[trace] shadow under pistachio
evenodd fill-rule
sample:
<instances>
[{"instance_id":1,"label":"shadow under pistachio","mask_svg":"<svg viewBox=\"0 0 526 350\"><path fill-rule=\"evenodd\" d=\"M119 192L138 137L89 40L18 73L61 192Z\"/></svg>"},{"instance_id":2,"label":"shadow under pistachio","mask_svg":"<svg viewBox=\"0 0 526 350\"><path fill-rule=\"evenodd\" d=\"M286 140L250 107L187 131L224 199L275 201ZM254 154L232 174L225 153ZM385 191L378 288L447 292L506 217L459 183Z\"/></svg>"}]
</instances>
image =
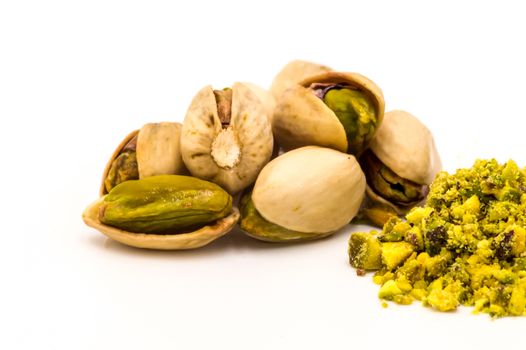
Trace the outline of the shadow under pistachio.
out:
<instances>
[{"instance_id":1,"label":"shadow under pistachio","mask_svg":"<svg viewBox=\"0 0 526 350\"><path fill-rule=\"evenodd\" d=\"M192 258L208 257L220 254L225 254L230 251L262 251L278 249L293 249L300 246L315 244L324 241L330 240L345 230L345 227L332 235L321 239L301 242L287 243L271 243L254 239L247 236L237 225L231 232L203 247L195 249L183 250L158 250L137 248L125 245L99 234L95 231L89 233L89 237L87 239L92 246L98 249L108 250L120 254L130 254L138 256L156 257L165 258L163 257Z\"/></svg>"}]
</instances>

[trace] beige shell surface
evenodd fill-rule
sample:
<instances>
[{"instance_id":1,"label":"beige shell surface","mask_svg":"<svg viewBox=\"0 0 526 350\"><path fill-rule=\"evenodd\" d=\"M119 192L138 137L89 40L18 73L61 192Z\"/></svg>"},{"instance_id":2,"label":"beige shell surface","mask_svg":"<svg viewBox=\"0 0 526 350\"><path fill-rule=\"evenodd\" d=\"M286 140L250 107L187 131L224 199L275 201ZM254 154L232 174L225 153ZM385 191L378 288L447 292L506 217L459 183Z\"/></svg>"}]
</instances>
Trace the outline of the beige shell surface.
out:
<instances>
[{"instance_id":1,"label":"beige shell surface","mask_svg":"<svg viewBox=\"0 0 526 350\"><path fill-rule=\"evenodd\" d=\"M174 122L162 122L160 123L147 123L141 129L133 131L125 137L117 147L110 158L104 170L99 195L101 196L107 193L104 182L111 168L113 162L130 140L137 136L136 155L139 174L139 178L143 178L154 175L173 174L184 174L188 173L182 160L180 148L180 137L182 124Z\"/></svg>"},{"instance_id":2,"label":"beige shell surface","mask_svg":"<svg viewBox=\"0 0 526 350\"><path fill-rule=\"evenodd\" d=\"M277 99L280 99L282 95L288 88L313 75L317 75L331 71L332 69L326 66L311 62L300 60L293 60L283 67L281 71L277 74L272 83L270 90L271 94Z\"/></svg>"},{"instance_id":3,"label":"beige shell surface","mask_svg":"<svg viewBox=\"0 0 526 350\"><path fill-rule=\"evenodd\" d=\"M364 174L354 156L331 149L314 146L307 146L286 153L268 163L261 172L256 182L252 195L255 207L266 220L292 230L303 232L315 232L320 233L336 231L350 222L357 213L364 197L366 183Z\"/></svg>"},{"instance_id":4,"label":"beige shell surface","mask_svg":"<svg viewBox=\"0 0 526 350\"><path fill-rule=\"evenodd\" d=\"M231 121L228 127L223 129L218 115L216 102L212 87L208 86L199 91L192 101L184 120L181 137L181 151L184 162L193 176L216 183L233 195L253 183L262 167L269 161L273 148L273 138L271 125L263 104L253 91L243 83L234 83L232 89ZM212 150L228 159L237 158L234 166L225 166L217 161L213 156Z\"/></svg>"},{"instance_id":5,"label":"beige shell surface","mask_svg":"<svg viewBox=\"0 0 526 350\"><path fill-rule=\"evenodd\" d=\"M400 177L410 180L419 184L430 184L442 167L441 161L432 135L428 128L415 117L406 111L396 110L385 113L384 120L370 146L370 148L381 161Z\"/></svg>"},{"instance_id":6,"label":"beige shell surface","mask_svg":"<svg viewBox=\"0 0 526 350\"><path fill-rule=\"evenodd\" d=\"M105 225L99 221L98 216L99 208L104 198L100 198L86 208L82 216L85 223L89 226L96 229L105 235L119 242L133 247L150 249L167 250L182 250L198 248L208 244L229 232L235 225L239 219L239 213L238 209L234 207L232 213L228 216L215 222L211 225L205 226L195 231L187 233L159 235L157 234L132 233L113 227Z\"/></svg>"},{"instance_id":7,"label":"beige shell surface","mask_svg":"<svg viewBox=\"0 0 526 350\"><path fill-rule=\"evenodd\" d=\"M108 193L106 190L105 185L105 180L111 168L112 164L116 157L120 154L122 150L128 143L131 140L139 133L139 130L135 130L131 132L120 142L120 143L114 151L104 169L100 188L99 193L100 197L101 196Z\"/></svg>"},{"instance_id":8,"label":"beige shell surface","mask_svg":"<svg viewBox=\"0 0 526 350\"><path fill-rule=\"evenodd\" d=\"M290 149L310 145L315 145L332 148L343 152L347 151L348 144L343 126L330 108L308 88L313 83L342 83L350 85L368 94L375 106L376 114L381 126L385 107L385 103L382 92L376 84L367 78L357 73L344 73L331 71L320 75L310 77L287 90L278 101L273 118L273 130L279 144L286 149Z\"/></svg>"},{"instance_id":9,"label":"beige shell surface","mask_svg":"<svg viewBox=\"0 0 526 350\"><path fill-rule=\"evenodd\" d=\"M305 87L298 85L284 92L278 103L275 111L272 125L274 134L279 145L288 150L309 145L315 145L332 148L342 152L346 152L348 144L344 128L334 113L324 102Z\"/></svg>"},{"instance_id":10,"label":"beige shell surface","mask_svg":"<svg viewBox=\"0 0 526 350\"><path fill-rule=\"evenodd\" d=\"M138 134L136 153L139 173L139 177L143 178L156 175L173 174L182 174L187 172L183 162L180 149L180 137L182 124L173 122L162 122L160 123L150 123L143 126L140 130Z\"/></svg>"},{"instance_id":11,"label":"beige shell surface","mask_svg":"<svg viewBox=\"0 0 526 350\"><path fill-rule=\"evenodd\" d=\"M273 113L276 106L276 101L274 97L270 92L255 84L247 82L242 82L242 84L249 88L260 100L263 104L265 108L267 116L272 124Z\"/></svg>"}]
</instances>

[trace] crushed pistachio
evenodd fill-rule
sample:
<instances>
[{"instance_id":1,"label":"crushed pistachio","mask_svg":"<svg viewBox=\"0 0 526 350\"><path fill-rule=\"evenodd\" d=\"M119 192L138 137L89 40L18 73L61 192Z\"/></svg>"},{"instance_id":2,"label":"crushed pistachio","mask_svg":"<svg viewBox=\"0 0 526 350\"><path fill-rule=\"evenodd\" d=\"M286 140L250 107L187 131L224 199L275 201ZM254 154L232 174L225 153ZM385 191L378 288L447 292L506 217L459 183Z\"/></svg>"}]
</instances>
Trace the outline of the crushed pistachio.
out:
<instances>
[{"instance_id":1,"label":"crushed pistachio","mask_svg":"<svg viewBox=\"0 0 526 350\"><path fill-rule=\"evenodd\" d=\"M425 207L413 208L406 216L405 221L395 216L387 222L380 233L375 231L354 233L349 240L349 252L351 265L363 268L377 267L371 261L382 261L373 278L374 282L380 285L379 298L402 304L409 304L416 300L439 311L453 311L460 305L472 306L475 313L489 313L492 317L515 316L526 316L526 169L520 169L513 160L501 165L493 159L476 161L471 169L460 169L453 175L443 172L439 173L431 186ZM367 256L368 252L374 253L374 258Z\"/></svg>"}]
</instances>

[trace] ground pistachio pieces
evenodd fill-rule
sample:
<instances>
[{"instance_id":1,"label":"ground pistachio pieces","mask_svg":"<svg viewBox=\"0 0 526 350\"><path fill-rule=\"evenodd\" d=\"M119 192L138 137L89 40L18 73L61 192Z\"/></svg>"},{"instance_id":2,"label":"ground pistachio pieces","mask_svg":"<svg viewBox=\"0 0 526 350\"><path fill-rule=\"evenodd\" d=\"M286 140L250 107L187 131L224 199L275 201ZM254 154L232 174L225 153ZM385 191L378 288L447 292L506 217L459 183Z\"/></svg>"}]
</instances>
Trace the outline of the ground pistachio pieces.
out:
<instances>
[{"instance_id":1,"label":"ground pistachio pieces","mask_svg":"<svg viewBox=\"0 0 526 350\"><path fill-rule=\"evenodd\" d=\"M403 220L395 216L385 224L381 232L359 232L352 235L349 241L349 252L350 262L362 275L364 270L377 270L373 278L374 282L380 285L379 298L402 304L409 304L416 300L439 311L454 311L459 305L472 306L475 313L484 312L494 317L526 315L526 170L520 168L512 161L500 165L496 160L477 160L472 168L459 170L453 175L441 171L431 186L425 207L413 208Z\"/></svg>"}]
</instances>

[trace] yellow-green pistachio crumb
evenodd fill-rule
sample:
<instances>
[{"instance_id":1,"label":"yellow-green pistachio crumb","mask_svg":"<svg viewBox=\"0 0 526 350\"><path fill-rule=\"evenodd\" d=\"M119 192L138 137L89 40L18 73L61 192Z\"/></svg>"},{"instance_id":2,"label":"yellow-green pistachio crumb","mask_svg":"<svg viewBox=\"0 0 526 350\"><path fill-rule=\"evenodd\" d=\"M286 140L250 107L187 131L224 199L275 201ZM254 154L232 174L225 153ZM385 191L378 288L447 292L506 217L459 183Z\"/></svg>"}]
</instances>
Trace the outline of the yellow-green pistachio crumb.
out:
<instances>
[{"instance_id":1,"label":"yellow-green pistachio crumb","mask_svg":"<svg viewBox=\"0 0 526 350\"><path fill-rule=\"evenodd\" d=\"M513 161L502 164L492 160L477 160L471 168L457 170L453 175L442 171L431 185L425 206L412 209L404 219L394 218L389 219L380 233L375 233L381 249L382 263L373 277L375 283L381 285L379 298L405 305L415 299L439 311L453 311L461 305L472 306L474 313L487 313L493 317L526 316L526 169L522 169Z\"/></svg>"}]
</instances>

